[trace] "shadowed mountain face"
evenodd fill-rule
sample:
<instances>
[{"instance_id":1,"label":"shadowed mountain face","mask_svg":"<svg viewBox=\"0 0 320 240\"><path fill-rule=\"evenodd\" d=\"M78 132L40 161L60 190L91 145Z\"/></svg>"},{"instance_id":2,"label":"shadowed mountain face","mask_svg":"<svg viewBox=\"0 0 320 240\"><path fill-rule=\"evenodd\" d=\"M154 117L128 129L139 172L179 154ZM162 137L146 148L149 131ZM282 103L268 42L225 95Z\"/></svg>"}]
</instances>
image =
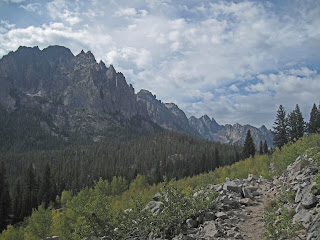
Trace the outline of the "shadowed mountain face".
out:
<instances>
[{"instance_id":1,"label":"shadowed mountain face","mask_svg":"<svg viewBox=\"0 0 320 240\"><path fill-rule=\"evenodd\" d=\"M140 125L146 125L145 128L149 129L153 127L148 124L149 118L144 107L137 101L132 84L128 85L122 73L117 73L111 64L108 69L103 62L97 63L93 55L89 50L86 54L82 51L78 55L74 56L69 49L59 46L51 46L41 51L38 47L31 48L25 47L21 47L15 52L11 52L0 60L0 102L3 108L10 112L27 107L39 108L44 113L46 113L52 117L52 124L58 129L66 129L72 132L80 131L96 132L110 128L119 125L127 123L139 117Z\"/></svg>"},{"instance_id":2,"label":"shadowed mountain face","mask_svg":"<svg viewBox=\"0 0 320 240\"><path fill-rule=\"evenodd\" d=\"M38 122L41 128L52 135L58 135L62 133L89 133L96 138L100 133L124 127L142 132L151 132L160 129L158 125L164 128L184 132L196 136L225 143L243 144L248 129L250 129L257 148L260 140L267 140L269 146L272 146L272 133L263 126L259 129L248 125L220 125L214 120L205 115L199 119L194 117L188 119L183 111L174 103L163 103L147 90L142 90L136 94L131 84L128 85L122 73L117 73L111 64L108 68L101 60L98 64L90 51L86 52L81 51L78 55L74 56L70 50L61 46L51 46L42 50L37 47L20 47L16 52L11 52L0 60L0 108L9 113L31 109L44 117Z\"/></svg>"}]
</instances>

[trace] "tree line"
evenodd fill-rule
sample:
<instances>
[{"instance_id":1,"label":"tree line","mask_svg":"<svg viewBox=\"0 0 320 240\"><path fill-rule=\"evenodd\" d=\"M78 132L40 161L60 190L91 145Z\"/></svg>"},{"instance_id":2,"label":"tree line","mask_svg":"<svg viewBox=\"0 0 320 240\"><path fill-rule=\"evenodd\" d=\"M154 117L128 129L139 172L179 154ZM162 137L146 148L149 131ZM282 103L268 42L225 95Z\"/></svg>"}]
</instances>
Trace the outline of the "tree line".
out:
<instances>
[{"instance_id":1,"label":"tree line","mask_svg":"<svg viewBox=\"0 0 320 240\"><path fill-rule=\"evenodd\" d=\"M300 138L306 133L310 134L315 133L320 133L320 104L318 109L315 103L310 113L310 118L309 123L305 122L299 106L297 103L294 110L287 114L286 111L282 105L280 105L277 111L276 120L275 120L273 129L274 139L273 141L274 145L280 149L283 146L289 142L295 142Z\"/></svg>"}]
</instances>

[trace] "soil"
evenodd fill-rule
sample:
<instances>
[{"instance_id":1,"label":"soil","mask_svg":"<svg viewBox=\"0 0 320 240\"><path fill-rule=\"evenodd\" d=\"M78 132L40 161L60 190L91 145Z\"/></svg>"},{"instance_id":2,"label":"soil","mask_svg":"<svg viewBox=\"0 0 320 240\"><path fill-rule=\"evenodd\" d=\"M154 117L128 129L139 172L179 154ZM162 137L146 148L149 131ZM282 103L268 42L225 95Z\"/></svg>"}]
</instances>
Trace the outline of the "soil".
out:
<instances>
[{"instance_id":1,"label":"soil","mask_svg":"<svg viewBox=\"0 0 320 240\"><path fill-rule=\"evenodd\" d=\"M244 239L245 240L255 240L264 239L263 234L265 231L263 219L263 215L265 206L269 201L275 198L275 191L271 188L271 183L267 182L262 182L264 183L260 183L258 191L261 195L257 205L247 207L246 210L247 214L251 217L243 222L238 223L238 227L240 230Z\"/></svg>"}]
</instances>

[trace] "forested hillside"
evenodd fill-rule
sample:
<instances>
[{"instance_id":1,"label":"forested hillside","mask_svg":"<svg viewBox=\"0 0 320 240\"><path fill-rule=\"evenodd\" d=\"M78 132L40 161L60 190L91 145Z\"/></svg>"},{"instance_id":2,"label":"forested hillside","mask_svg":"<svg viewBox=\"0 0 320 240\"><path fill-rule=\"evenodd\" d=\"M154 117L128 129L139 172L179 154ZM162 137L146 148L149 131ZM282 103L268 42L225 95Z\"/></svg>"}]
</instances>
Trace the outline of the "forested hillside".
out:
<instances>
[{"instance_id":1,"label":"forested hillside","mask_svg":"<svg viewBox=\"0 0 320 240\"><path fill-rule=\"evenodd\" d=\"M127 189L129 183L139 174L145 176L147 183L152 184L161 182L164 176L168 179L178 179L213 170L218 167L234 163L241 158L242 147L217 143L195 138L185 134L169 131L164 131L153 135L149 135L125 141L116 141L108 143L72 144L64 148L56 144L56 149L48 150L40 150L36 148L27 152L15 151L3 151L0 155L1 160L4 164L12 201L8 204L12 209L14 216L13 222L17 222L30 214L32 209L44 202L47 207L50 202L55 202L57 196L61 196L62 190L69 190L75 193L86 187L91 187L100 178L111 181L116 176L124 182L123 190ZM121 191L121 187L117 191Z\"/></svg>"}]
</instances>

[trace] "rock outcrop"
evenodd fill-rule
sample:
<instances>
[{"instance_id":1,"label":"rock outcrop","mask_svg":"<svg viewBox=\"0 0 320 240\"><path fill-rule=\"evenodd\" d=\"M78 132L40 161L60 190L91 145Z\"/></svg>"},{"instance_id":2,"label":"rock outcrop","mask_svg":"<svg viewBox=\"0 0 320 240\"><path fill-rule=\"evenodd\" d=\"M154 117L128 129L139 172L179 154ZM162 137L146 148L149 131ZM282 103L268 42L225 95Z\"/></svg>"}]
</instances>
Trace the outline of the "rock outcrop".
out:
<instances>
[{"instance_id":1,"label":"rock outcrop","mask_svg":"<svg viewBox=\"0 0 320 240\"><path fill-rule=\"evenodd\" d=\"M300 233L300 239L320 239L320 232L319 228L320 224L320 191L316 187L314 180L315 175L318 173L318 167L315 161L306 154L298 157L294 163L290 164L282 175L274 179L273 183L274 187L278 188L278 197L281 189L286 189L286 192L294 194L293 201L285 207L295 212L292 223L302 227L302 233Z\"/></svg>"}]
</instances>

